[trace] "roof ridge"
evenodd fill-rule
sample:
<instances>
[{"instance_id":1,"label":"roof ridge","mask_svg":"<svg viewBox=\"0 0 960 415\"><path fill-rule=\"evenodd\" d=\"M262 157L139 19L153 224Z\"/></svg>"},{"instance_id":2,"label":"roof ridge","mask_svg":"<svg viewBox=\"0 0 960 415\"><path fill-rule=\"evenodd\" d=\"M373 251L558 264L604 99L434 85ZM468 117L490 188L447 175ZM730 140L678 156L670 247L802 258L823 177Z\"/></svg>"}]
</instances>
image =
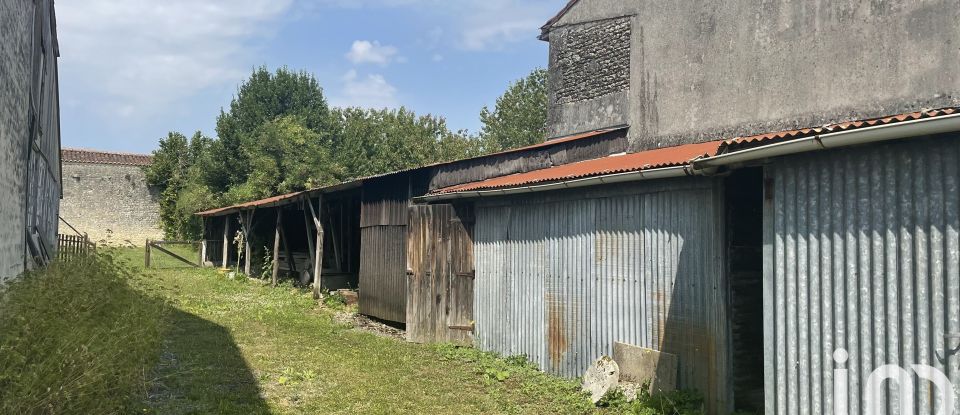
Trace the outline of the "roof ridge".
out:
<instances>
[{"instance_id":1,"label":"roof ridge","mask_svg":"<svg viewBox=\"0 0 960 415\"><path fill-rule=\"evenodd\" d=\"M100 150L84 148L64 147L60 150L65 151L81 152L90 153L107 154L114 155L131 156L150 157L154 157L153 154L138 153L130 152L117 151L105 150Z\"/></svg>"}]
</instances>

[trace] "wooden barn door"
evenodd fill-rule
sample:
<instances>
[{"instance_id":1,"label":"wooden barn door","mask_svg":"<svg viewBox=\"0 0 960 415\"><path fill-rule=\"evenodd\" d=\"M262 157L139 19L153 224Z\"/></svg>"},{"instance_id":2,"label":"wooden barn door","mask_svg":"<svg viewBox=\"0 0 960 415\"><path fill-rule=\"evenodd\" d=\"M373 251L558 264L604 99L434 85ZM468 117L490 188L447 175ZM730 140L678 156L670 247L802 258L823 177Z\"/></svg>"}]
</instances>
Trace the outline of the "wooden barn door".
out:
<instances>
[{"instance_id":1,"label":"wooden barn door","mask_svg":"<svg viewBox=\"0 0 960 415\"><path fill-rule=\"evenodd\" d=\"M409 341L420 343L450 342L472 344L473 332L473 294L475 277L472 239L473 216L471 210L451 205L428 205L424 206L413 206L409 208L407 263L407 332Z\"/></svg>"}]
</instances>

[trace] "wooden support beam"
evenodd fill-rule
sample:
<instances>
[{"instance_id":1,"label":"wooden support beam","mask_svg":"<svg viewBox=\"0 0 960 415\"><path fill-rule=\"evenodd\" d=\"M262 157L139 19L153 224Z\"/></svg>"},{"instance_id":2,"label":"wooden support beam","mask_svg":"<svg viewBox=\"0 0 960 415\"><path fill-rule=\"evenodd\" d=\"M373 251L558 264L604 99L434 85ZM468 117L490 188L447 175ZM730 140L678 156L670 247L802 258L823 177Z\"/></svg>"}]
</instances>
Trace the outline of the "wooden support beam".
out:
<instances>
[{"instance_id":1,"label":"wooden support beam","mask_svg":"<svg viewBox=\"0 0 960 415\"><path fill-rule=\"evenodd\" d=\"M329 215L329 210L327 215L330 219L331 228L330 228L332 239L331 237L334 256L335 267L338 271L342 271L340 255L339 242L338 236L336 232L338 226L333 223L334 219L332 215ZM342 218L343 210L341 207L340 211L341 221L339 225L342 227Z\"/></svg>"},{"instance_id":2,"label":"wooden support beam","mask_svg":"<svg viewBox=\"0 0 960 415\"><path fill-rule=\"evenodd\" d=\"M278 207L277 212L275 235L274 239L273 254L272 283L274 287L278 284L279 262L280 241L281 237L280 235L282 223L282 208Z\"/></svg>"},{"instance_id":3,"label":"wooden support beam","mask_svg":"<svg viewBox=\"0 0 960 415\"><path fill-rule=\"evenodd\" d=\"M201 237L199 253L199 261L198 263L202 268L205 264L206 258L207 244L206 240L207 236L206 231L206 224L207 218L201 218Z\"/></svg>"},{"instance_id":4,"label":"wooden support beam","mask_svg":"<svg viewBox=\"0 0 960 415\"><path fill-rule=\"evenodd\" d=\"M192 262L192 261L166 249L159 245L153 243L150 245L148 245L148 249L155 249L166 254L171 256L176 259L186 264L196 267L197 265Z\"/></svg>"},{"instance_id":5,"label":"wooden support beam","mask_svg":"<svg viewBox=\"0 0 960 415\"><path fill-rule=\"evenodd\" d=\"M145 268L149 268L151 264L151 254L150 249L151 243L150 239L146 239L145 248Z\"/></svg>"},{"instance_id":6,"label":"wooden support beam","mask_svg":"<svg viewBox=\"0 0 960 415\"><path fill-rule=\"evenodd\" d=\"M254 212L252 210L241 216L242 224L242 230L244 238L244 258L244 274L250 277L251 273L252 246L250 241L251 229L250 229Z\"/></svg>"},{"instance_id":7,"label":"wooden support beam","mask_svg":"<svg viewBox=\"0 0 960 415\"><path fill-rule=\"evenodd\" d=\"M288 270L296 275L297 271L295 263L290 246L288 242L287 236L282 226L281 225L280 230L281 240L283 244L283 249L285 256L287 260Z\"/></svg>"},{"instance_id":8,"label":"wooden support beam","mask_svg":"<svg viewBox=\"0 0 960 415\"><path fill-rule=\"evenodd\" d=\"M316 244L314 253L316 265L313 270L314 274L314 298L319 299L321 294L322 286L322 275L324 235L324 230L322 224L322 219L313 208L312 202L310 202L310 208L316 229ZM318 207L322 207L323 199L323 195L320 193L318 200Z\"/></svg>"},{"instance_id":9,"label":"wooden support beam","mask_svg":"<svg viewBox=\"0 0 960 415\"><path fill-rule=\"evenodd\" d=\"M224 269L228 268L228 260L230 248L229 235L230 227L230 223L229 216L223 216L224 224L223 236L222 259L222 268Z\"/></svg>"},{"instance_id":10,"label":"wooden support beam","mask_svg":"<svg viewBox=\"0 0 960 415\"><path fill-rule=\"evenodd\" d=\"M314 253L315 251L315 233L310 230L316 227L312 225L312 220L309 216L307 209L302 209L305 223L305 228L307 240L308 248L308 255ZM310 256L310 268L311 272L316 266L315 259L312 254ZM308 198L305 202L312 204L311 200Z\"/></svg>"}]
</instances>

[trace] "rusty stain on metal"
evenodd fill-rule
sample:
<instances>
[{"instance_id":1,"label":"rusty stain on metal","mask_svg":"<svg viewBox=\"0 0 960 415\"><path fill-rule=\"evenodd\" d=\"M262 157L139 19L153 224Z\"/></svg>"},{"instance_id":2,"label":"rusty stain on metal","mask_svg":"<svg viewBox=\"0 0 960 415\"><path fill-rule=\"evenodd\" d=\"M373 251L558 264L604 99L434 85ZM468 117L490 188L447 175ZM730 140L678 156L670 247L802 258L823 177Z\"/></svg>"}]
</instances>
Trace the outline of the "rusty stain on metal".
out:
<instances>
[{"instance_id":1,"label":"rusty stain on metal","mask_svg":"<svg viewBox=\"0 0 960 415\"><path fill-rule=\"evenodd\" d=\"M565 331L565 322L563 317L564 307L563 303L559 301L551 294L547 294L546 297L548 308L548 353L551 364L555 367L559 366L568 348L568 343Z\"/></svg>"}]
</instances>

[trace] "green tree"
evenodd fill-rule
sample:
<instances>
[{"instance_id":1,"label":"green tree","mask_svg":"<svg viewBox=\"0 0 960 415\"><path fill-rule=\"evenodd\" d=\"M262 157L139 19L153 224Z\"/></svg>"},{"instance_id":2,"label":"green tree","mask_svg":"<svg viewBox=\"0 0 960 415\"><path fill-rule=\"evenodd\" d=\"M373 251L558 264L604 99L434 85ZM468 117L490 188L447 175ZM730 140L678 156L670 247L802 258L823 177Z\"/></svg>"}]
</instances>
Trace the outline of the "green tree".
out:
<instances>
[{"instance_id":1,"label":"green tree","mask_svg":"<svg viewBox=\"0 0 960 415\"><path fill-rule=\"evenodd\" d=\"M263 125L285 116L295 116L303 127L317 134L320 140L324 139L323 134L327 131L330 118L328 105L318 81L310 74L304 71L294 72L283 66L272 73L264 66L253 71L249 79L241 84L227 111L222 110L217 120L216 130L218 137L213 153L217 155L208 167L204 179L215 191L245 184L253 169L250 158L252 149L256 144L255 136Z\"/></svg>"},{"instance_id":2,"label":"green tree","mask_svg":"<svg viewBox=\"0 0 960 415\"><path fill-rule=\"evenodd\" d=\"M479 150L478 142L461 133L450 132L443 118L429 115L419 116L405 108L376 110L347 108L333 110L335 129L333 133L334 152L337 161L343 168L347 177L359 177L412 168L442 161L446 161L476 155Z\"/></svg>"},{"instance_id":3,"label":"green tree","mask_svg":"<svg viewBox=\"0 0 960 415\"><path fill-rule=\"evenodd\" d=\"M485 106L481 111L480 117L483 124L480 134L484 153L488 153L540 143L546 138L547 98L547 71L539 68L534 70L526 77L510 84L505 93L497 99L495 107L492 111Z\"/></svg>"},{"instance_id":4,"label":"green tree","mask_svg":"<svg viewBox=\"0 0 960 415\"><path fill-rule=\"evenodd\" d=\"M168 237L177 238L194 239L199 237L201 222L192 213L214 205L216 200L205 186L198 180L199 172L203 168L198 164L210 149L211 140L198 131L189 141L182 133L172 132L160 140L159 148L153 152L153 163L145 169L147 183L159 192L161 228ZM196 197L196 193L205 193L203 197Z\"/></svg>"}]
</instances>

